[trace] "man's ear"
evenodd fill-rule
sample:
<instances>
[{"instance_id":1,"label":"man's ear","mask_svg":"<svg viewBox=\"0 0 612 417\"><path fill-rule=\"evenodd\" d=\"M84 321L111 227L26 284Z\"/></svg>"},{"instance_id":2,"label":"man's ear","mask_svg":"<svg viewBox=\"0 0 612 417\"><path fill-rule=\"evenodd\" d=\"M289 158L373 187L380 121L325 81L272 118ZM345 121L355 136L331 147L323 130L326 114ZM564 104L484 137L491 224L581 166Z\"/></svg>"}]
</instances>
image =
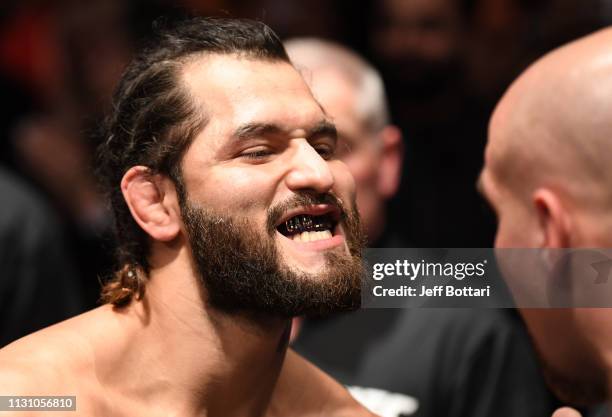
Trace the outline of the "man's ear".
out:
<instances>
[{"instance_id":1,"label":"man's ear","mask_svg":"<svg viewBox=\"0 0 612 417\"><path fill-rule=\"evenodd\" d=\"M570 216L568 212L557 195L552 190L541 188L535 191L532 195L532 200L538 217L538 221L542 232L542 247L551 248L566 248L571 246L571 223Z\"/></svg>"},{"instance_id":2,"label":"man's ear","mask_svg":"<svg viewBox=\"0 0 612 417\"><path fill-rule=\"evenodd\" d=\"M134 166L127 171L121 180L121 189L126 202L134 219L144 231L148 233L153 239L160 241L169 241L175 238L180 232L180 216L174 188L170 179L160 175L152 175L149 169L143 166Z\"/></svg>"},{"instance_id":3,"label":"man's ear","mask_svg":"<svg viewBox=\"0 0 612 417\"><path fill-rule=\"evenodd\" d=\"M403 163L404 149L404 145L401 132L399 128L392 125L388 125L380 131L378 139L382 145L378 181L378 192L386 199L393 197L396 193L400 183Z\"/></svg>"}]
</instances>

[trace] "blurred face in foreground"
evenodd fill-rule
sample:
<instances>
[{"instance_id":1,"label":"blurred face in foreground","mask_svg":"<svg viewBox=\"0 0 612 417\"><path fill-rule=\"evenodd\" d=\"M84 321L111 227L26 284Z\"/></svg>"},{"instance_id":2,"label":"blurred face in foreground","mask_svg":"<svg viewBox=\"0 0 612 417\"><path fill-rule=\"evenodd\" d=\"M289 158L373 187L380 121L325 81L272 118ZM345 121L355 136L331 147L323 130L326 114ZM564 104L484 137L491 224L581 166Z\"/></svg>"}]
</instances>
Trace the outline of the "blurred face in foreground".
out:
<instances>
[{"instance_id":1,"label":"blurred face in foreground","mask_svg":"<svg viewBox=\"0 0 612 417\"><path fill-rule=\"evenodd\" d=\"M605 57L612 34L608 31L596 34L562 48L543 58L526 71L510 88L496 108L491 120L483 170L479 182L479 187L498 215L498 228L495 241L496 248L538 248L539 264L548 266L546 277L534 273L537 264L505 265L500 259L500 266L520 308L523 286L530 284L530 278L552 280L559 277L559 272L553 268L556 263L547 256L562 248L587 248L610 247L609 235L610 225L608 189L609 167L606 156L609 152L609 95L604 93L612 90L609 56ZM521 307L521 311L541 357L544 370L551 387L562 400L576 404L591 404L604 401L608 395L608 376L612 363L612 326L609 309L585 308L563 309L545 308L535 309ZM575 292L590 284L584 273L570 276Z\"/></svg>"}]
</instances>

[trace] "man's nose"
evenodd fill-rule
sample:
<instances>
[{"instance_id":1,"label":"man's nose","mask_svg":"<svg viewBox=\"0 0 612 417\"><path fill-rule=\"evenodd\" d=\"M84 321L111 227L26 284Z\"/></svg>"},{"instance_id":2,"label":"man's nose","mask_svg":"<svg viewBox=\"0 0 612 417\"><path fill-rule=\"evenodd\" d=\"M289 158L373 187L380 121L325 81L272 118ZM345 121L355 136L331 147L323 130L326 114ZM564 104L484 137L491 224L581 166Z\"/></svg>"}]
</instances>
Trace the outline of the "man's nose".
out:
<instances>
[{"instance_id":1,"label":"man's nose","mask_svg":"<svg viewBox=\"0 0 612 417\"><path fill-rule=\"evenodd\" d=\"M325 193L330 191L334 184L334 177L328 163L307 141L298 144L290 162L290 169L287 174L285 180L288 188L294 191L309 191L319 193Z\"/></svg>"}]
</instances>

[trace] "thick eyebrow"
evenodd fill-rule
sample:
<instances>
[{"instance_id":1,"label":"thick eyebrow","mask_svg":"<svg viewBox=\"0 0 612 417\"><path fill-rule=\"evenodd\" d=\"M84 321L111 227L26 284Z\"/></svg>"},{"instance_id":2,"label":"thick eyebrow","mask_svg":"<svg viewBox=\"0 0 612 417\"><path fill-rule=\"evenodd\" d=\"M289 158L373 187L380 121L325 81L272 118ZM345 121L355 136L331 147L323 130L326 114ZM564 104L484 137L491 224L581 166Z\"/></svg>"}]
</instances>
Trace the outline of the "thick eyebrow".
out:
<instances>
[{"instance_id":1,"label":"thick eyebrow","mask_svg":"<svg viewBox=\"0 0 612 417\"><path fill-rule=\"evenodd\" d=\"M323 120L317 123L317 124L307 131L307 138L310 139L316 137L322 136L326 136L331 138L335 141L337 141L338 135L337 129L335 125L331 122L327 120Z\"/></svg>"},{"instance_id":2,"label":"thick eyebrow","mask_svg":"<svg viewBox=\"0 0 612 417\"><path fill-rule=\"evenodd\" d=\"M274 124L253 122L242 125L236 129L232 137L238 140L244 140L251 139L257 137L273 135L279 135L285 131L279 126Z\"/></svg>"},{"instance_id":3,"label":"thick eyebrow","mask_svg":"<svg viewBox=\"0 0 612 417\"><path fill-rule=\"evenodd\" d=\"M258 137L285 134L287 133L289 129L273 123L262 123L255 122L245 124L237 128L232 136L235 139L239 141L250 139ZM310 139L314 137L324 136L328 136L337 141L337 130L334 124L327 120L321 120L306 131L306 138Z\"/></svg>"}]
</instances>

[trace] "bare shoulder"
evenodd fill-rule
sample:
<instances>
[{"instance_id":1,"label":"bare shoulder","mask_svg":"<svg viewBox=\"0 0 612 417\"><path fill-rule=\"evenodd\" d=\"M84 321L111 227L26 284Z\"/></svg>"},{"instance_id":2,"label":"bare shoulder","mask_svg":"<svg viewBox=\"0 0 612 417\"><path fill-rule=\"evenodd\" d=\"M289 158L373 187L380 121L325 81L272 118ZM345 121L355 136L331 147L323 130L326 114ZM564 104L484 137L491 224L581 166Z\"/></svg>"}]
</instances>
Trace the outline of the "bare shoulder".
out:
<instances>
[{"instance_id":1,"label":"bare shoulder","mask_svg":"<svg viewBox=\"0 0 612 417\"><path fill-rule=\"evenodd\" d=\"M0 396L13 397L3 401L3 406L0 412L0 417L6 416L27 417L36 417L48 415L48 411L36 410L25 410L20 407L28 406L27 399L19 398L35 396L37 397L60 396L70 395L62 389L63 381L59 378L53 372L48 370L41 372L37 367L35 362L29 364L22 360L12 361L14 360L6 361L3 354L0 363ZM56 411L53 414L59 417L64 416L74 415L74 411ZM19 401L26 401L21 406ZM8 407L16 407L13 411Z\"/></svg>"},{"instance_id":2,"label":"bare shoulder","mask_svg":"<svg viewBox=\"0 0 612 417\"><path fill-rule=\"evenodd\" d=\"M50 334L43 330L21 339L0 350L0 391L5 395L37 395L35 391L53 391L70 381L71 369L75 358L70 355L70 349L64 348L64 342L55 338L56 335Z\"/></svg>"},{"instance_id":3,"label":"bare shoulder","mask_svg":"<svg viewBox=\"0 0 612 417\"><path fill-rule=\"evenodd\" d=\"M46 336L42 334L32 338L28 336L15 342L0 350L0 395L13 397L30 396L58 396L77 395L70 390L71 380L65 376L69 364L68 360L62 360L60 354L56 354L55 349L42 349L40 343L46 343L47 346L52 345ZM44 411L32 411L16 410L0 412L0 416L7 416L14 415L22 417L35 417L44 415ZM70 414L67 410L64 415L61 411L53 413L59 416ZM15 397L13 401L20 401Z\"/></svg>"},{"instance_id":4,"label":"bare shoulder","mask_svg":"<svg viewBox=\"0 0 612 417\"><path fill-rule=\"evenodd\" d=\"M73 391L85 384L89 369L93 366L93 355L91 346L83 329L88 313L84 314L33 333L10 344L0 350L0 395L70 395L66 390Z\"/></svg>"},{"instance_id":5,"label":"bare shoulder","mask_svg":"<svg viewBox=\"0 0 612 417\"><path fill-rule=\"evenodd\" d=\"M289 409L294 415L305 416L356 417L374 417L376 416L360 404L353 398L346 388L325 373L293 351L289 349L279 378L278 383L273 399L273 415L287 415Z\"/></svg>"},{"instance_id":6,"label":"bare shoulder","mask_svg":"<svg viewBox=\"0 0 612 417\"><path fill-rule=\"evenodd\" d=\"M77 411L53 411L54 416L59 417L65 415L70 417L104 415L95 411L101 402L99 391L100 386L96 374L96 349L106 349L96 345L96 334L112 327L112 318L101 307L24 337L0 349L0 396L74 396ZM34 412L17 412L18 417L49 415L46 411ZM11 414L0 412L0 417Z\"/></svg>"}]
</instances>

